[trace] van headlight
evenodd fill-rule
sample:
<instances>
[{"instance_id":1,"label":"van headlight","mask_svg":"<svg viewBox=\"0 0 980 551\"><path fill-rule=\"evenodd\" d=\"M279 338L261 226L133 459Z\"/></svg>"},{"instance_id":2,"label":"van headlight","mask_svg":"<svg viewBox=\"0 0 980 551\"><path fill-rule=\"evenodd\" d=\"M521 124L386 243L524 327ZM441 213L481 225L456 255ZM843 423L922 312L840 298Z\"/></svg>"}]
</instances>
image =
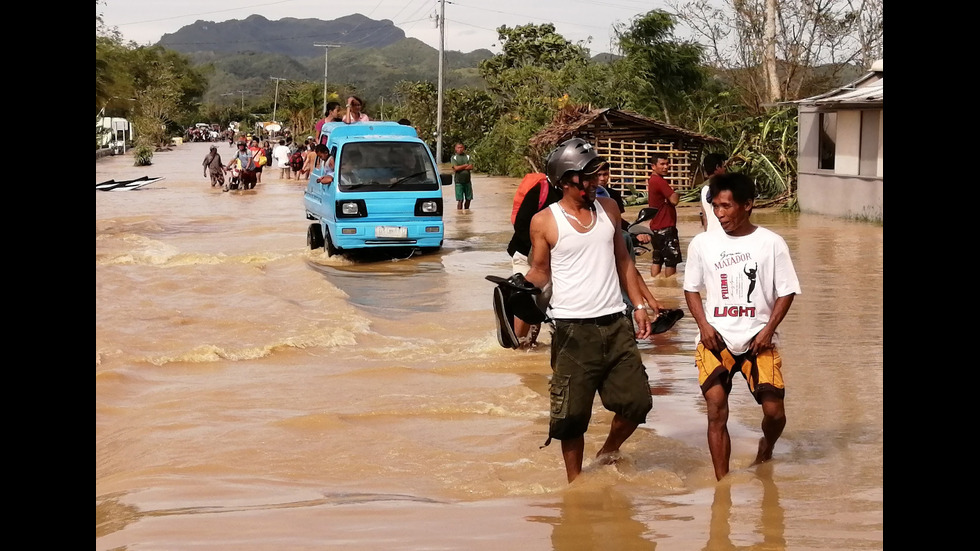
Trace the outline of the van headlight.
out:
<instances>
[{"instance_id":1,"label":"van headlight","mask_svg":"<svg viewBox=\"0 0 980 551\"><path fill-rule=\"evenodd\" d=\"M414 211L414 216L441 216L443 212L443 201L441 197L437 198L420 198L416 200Z\"/></svg>"},{"instance_id":2,"label":"van headlight","mask_svg":"<svg viewBox=\"0 0 980 551\"><path fill-rule=\"evenodd\" d=\"M368 215L365 202L363 199L353 199L351 200L345 200L337 201L336 206L336 212L337 218L360 218L365 217Z\"/></svg>"}]
</instances>

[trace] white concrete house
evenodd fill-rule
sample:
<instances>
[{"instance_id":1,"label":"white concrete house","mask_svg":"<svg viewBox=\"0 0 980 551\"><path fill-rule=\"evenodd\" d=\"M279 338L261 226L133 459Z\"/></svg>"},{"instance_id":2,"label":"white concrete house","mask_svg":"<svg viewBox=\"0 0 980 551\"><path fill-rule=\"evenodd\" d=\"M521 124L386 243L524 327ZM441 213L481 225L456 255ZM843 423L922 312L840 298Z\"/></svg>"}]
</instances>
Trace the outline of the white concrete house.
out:
<instances>
[{"instance_id":1,"label":"white concrete house","mask_svg":"<svg viewBox=\"0 0 980 551\"><path fill-rule=\"evenodd\" d=\"M883 222L883 63L881 59L872 66L871 71L850 84L826 93L797 101L799 116L798 172L798 201L801 211L841 217Z\"/></svg>"}]
</instances>

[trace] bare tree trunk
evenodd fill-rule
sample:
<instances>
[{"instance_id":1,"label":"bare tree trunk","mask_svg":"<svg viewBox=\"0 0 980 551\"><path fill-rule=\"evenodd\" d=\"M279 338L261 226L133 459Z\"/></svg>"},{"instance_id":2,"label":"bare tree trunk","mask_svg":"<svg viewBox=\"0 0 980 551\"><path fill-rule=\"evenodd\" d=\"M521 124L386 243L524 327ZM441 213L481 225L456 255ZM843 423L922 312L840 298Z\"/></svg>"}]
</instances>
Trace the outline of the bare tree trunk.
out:
<instances>
[{"instance_id":1,"label":"bare tree trunk","mask_svg":"<svg viewBox=\"0 0 980 551\"><path fill-rule=\"evenodd\" d=\"M781 99L779 80L777 72L776 59L776 24L777 4L777 0L766 0L765 7L765 14L763 62L767 85L766 102L773 103Z\"/></svg>"}]
</instances>

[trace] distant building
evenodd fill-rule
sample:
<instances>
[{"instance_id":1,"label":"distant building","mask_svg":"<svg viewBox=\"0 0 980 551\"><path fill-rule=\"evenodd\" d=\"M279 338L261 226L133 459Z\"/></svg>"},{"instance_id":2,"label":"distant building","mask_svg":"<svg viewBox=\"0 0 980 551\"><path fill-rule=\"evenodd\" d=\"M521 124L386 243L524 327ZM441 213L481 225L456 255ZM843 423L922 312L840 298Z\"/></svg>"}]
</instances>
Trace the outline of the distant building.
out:
<instances>
[{"instance_id":1,"label":"distant building","mask_svg":"<svg viewBox=\"0 0 980 551\"><path fill-rule=\"evenodd\" d=\"M838 217L883 222L883 61L879 60L872 66L871 71L852 83L827 93L796 101L799 110L798 201L801 211Z\"/></svg>"},{"instance_id":2,"label":"distant building","mask_svg":"<svg viewBox=\"0 0 980 551\"><path fill-rule=\"evenodd\" d=\"M130 123L127 119L118 117L100 117L96 119L96 133L97 147L102 148L114 147L116 143L122 148L124 143L132 141L133 137Z\"/></svg>"}]
</instances>

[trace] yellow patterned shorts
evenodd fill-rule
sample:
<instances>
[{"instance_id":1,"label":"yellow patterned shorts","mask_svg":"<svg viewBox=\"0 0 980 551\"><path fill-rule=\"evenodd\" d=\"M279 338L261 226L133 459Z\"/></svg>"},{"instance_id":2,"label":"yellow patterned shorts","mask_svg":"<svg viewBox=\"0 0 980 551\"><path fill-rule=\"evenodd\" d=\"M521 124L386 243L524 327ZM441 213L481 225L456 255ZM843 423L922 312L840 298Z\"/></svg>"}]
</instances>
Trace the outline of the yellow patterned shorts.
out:
<instances>
[{"instance_id":1,"label":"yellow patterned shorts","mask_svg":"<svg viewBox=\"0 0 980 551\"><path fill-rule=\"evenodd\" d=\"M698 378L702 393L715 384L721 384L727 393L731 392L733 379L736 373L741 373L746 380L749 389L756 401L761 404L761 393L771 393L780 398L784 398L785 390L781 370L781 358L775 346L755 356L750 353L735 356L726 348L719 353L708 350L699 341L695 354L695 362L699 372Z\"/></svg>"}]
</instances>

